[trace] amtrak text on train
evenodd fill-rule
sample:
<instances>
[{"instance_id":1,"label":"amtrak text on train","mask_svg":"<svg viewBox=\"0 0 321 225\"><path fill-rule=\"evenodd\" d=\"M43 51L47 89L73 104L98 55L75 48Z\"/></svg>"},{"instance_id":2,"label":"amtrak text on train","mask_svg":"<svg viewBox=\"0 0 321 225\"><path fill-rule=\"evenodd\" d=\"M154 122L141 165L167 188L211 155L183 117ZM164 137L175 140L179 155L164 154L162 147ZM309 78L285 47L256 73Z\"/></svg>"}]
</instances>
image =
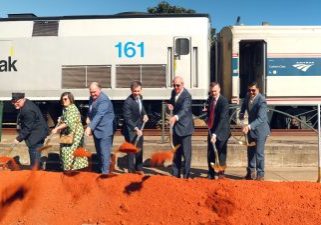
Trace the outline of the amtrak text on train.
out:
<instances>
[{"instance_id":1,"label":"amtrak text on train","mask_svg":"<svg viewBox=\"0 0 321 225\"><path fill-rule=\"evenodd\" d=\"M7 60L0 60L0 72L6 72L17 71L17 68L15 64L17 63L17 60L12 60L11 56L9 56Z\"/></svg>"}]
</instances>

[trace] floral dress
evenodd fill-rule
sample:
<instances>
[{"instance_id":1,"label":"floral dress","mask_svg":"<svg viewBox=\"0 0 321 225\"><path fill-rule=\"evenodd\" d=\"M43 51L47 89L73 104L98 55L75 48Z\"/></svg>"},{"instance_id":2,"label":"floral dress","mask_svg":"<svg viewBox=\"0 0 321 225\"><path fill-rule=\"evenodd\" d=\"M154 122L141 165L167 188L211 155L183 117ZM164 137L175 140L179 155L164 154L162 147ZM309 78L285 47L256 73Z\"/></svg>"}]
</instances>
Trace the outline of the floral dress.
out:
<instances>
[{"instance_id":1,"label":"floral dress","mask_svg":"<svg viewBox=\"0 0 321 225\"><path fill-rule=\"evenodd\" d=\"M60 144L60 153L62 162L63 170L76 170L88 167L88 157L74 157L73 152L79 147L83 147L84 135L84 130L82 125L79 111L75 105L71 104L63 109L62 121L67 125L66 132L68 134L72 132L74 133L74 138L72 144Z\"/></svg>"}]
</instances>

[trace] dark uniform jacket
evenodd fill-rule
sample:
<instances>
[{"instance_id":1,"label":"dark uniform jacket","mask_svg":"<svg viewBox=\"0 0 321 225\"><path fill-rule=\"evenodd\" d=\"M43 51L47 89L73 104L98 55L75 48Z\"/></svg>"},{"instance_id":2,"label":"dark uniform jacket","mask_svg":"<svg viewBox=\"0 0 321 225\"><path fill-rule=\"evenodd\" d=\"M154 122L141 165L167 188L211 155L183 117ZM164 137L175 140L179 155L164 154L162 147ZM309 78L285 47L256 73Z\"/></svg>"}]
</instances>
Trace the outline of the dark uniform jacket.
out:
<instances>
[{"instance_id":1,"label":"dark uniform jacket","mask_svg":"<svg viewBox=\"0 0 321 225\"><path fill-rule=\"evenodd\" d=\"M28 147L34 146L36 144L43 141L47 136L49 130L46 122L40 110L36 104L31 101L27 99L26 98L24 105L20 110L20 112L18 116L18 124L20 128L18 137L16 139L20 142L24 140L25 140L26 143Z\"/></svg>"}]
</instances>

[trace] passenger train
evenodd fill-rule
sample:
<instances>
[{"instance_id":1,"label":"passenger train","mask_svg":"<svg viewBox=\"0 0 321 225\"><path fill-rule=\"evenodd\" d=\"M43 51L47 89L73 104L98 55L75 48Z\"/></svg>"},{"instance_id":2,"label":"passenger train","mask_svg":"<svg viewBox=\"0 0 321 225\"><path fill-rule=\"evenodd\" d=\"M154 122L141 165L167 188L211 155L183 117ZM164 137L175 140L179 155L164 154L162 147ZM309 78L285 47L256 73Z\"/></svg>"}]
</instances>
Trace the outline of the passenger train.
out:
<instances>
[{"instance_id":1,"label":"passenger train","mask_svg":"<svg viewBox=\"0 0 321 225\"><path fill-rule=\"evenodd\" d=\"M130 94L129 86L131 81L140 80L143 84L144 104L154 124L159 120L163 102L169 98L172 87L171 82L174 76L179 75L183 77L186 87L190 92L197 107L192 108L196 117L202 113L200 105L207 99L209 83L215 80L221 84L223 94L229 99L231 104L239 104L246 94L248 82L255 81L259 83L261 92L266 96L269 106L293 114L312 109L321 101L319 84L321 80L321 26L273 26L269 25L255 26L228 26L223 28L212 41L210 17L206 14L169 14L121 13L115 15L97 16L78 16L38 17L33 14L9 14L7 18L0 18L0 101L5 101L5 115L4 122L13 120L8 112L13 110L10 101L12 92L25 92L27 98L37 102L43 110L55 120L60 113L58 100L62 92L69 91L73 93L81 110L85 114L89 94L88 85L93 81L98 81L102 86L104 91L113 101L117 115L121 116L122 101ZM277 118L271 118L273 127L281 127L288 126Z\"/></svg>"}]
</instances>

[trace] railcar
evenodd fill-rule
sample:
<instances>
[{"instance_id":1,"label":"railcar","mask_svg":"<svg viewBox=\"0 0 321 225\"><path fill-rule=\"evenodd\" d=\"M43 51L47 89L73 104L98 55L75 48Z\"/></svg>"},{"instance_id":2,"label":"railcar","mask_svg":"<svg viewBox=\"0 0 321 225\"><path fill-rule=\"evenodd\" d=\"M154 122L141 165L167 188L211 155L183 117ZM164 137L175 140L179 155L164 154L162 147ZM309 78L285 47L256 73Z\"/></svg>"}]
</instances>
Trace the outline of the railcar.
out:
<instances>
[{"instance_id":1,"label":"railcar","mask_svg":"<svg viewBox=\"0 0 321 225\"><path fill-rule=\"evenodd\" d=\"M223 28L219 33L217 37L217 67L216 80L221 83L223 94L227 96L233 104L237 104L246 96L248 83L254 81L258 82L261 91L266 97L268 105L273 108L287 113L291 115L300 115L302 120L310 121L311 125L315 124L312 120L313 114L309 114L321 100L321 93L320 89L321 79L321 26L273 26L269 25L255 26L240 26L228 26ZM272 128L288 128L294 125L295 121L290 118L280 119L276 114L271 120L271 124Z\"/></svg>"},{"instance_id":2,"label":"railcar","mask_svg":"<svg viewBox=\"0 0 321 225\"><path fill-rule=\"evenodd\" d=\"M88 99L88 85L95 80L102 85L104 91L114 103L116 111L121 114L122 101L130 94L129 85L132 80L140 80L143 84L143 93L146 106L150 114L161 112L161 102L169 98L172 87L171 82L174 76L179 75L183 77L186 86L191 93L195 102L206 100L210 78L210 45L211 41L210 32L210 17L206 14L163 14L127 13L123 14L100 16L78 16L38 17L33 14L11 14L6 18L0 18L0 101L5 101L5 116L10 107L11 92L25 92L27 98L41 103L42 107L51 114L56 114L59 97L62 92L69 91L73 93L79 105L85 106Z\"/></svg>"}]
</instances>

